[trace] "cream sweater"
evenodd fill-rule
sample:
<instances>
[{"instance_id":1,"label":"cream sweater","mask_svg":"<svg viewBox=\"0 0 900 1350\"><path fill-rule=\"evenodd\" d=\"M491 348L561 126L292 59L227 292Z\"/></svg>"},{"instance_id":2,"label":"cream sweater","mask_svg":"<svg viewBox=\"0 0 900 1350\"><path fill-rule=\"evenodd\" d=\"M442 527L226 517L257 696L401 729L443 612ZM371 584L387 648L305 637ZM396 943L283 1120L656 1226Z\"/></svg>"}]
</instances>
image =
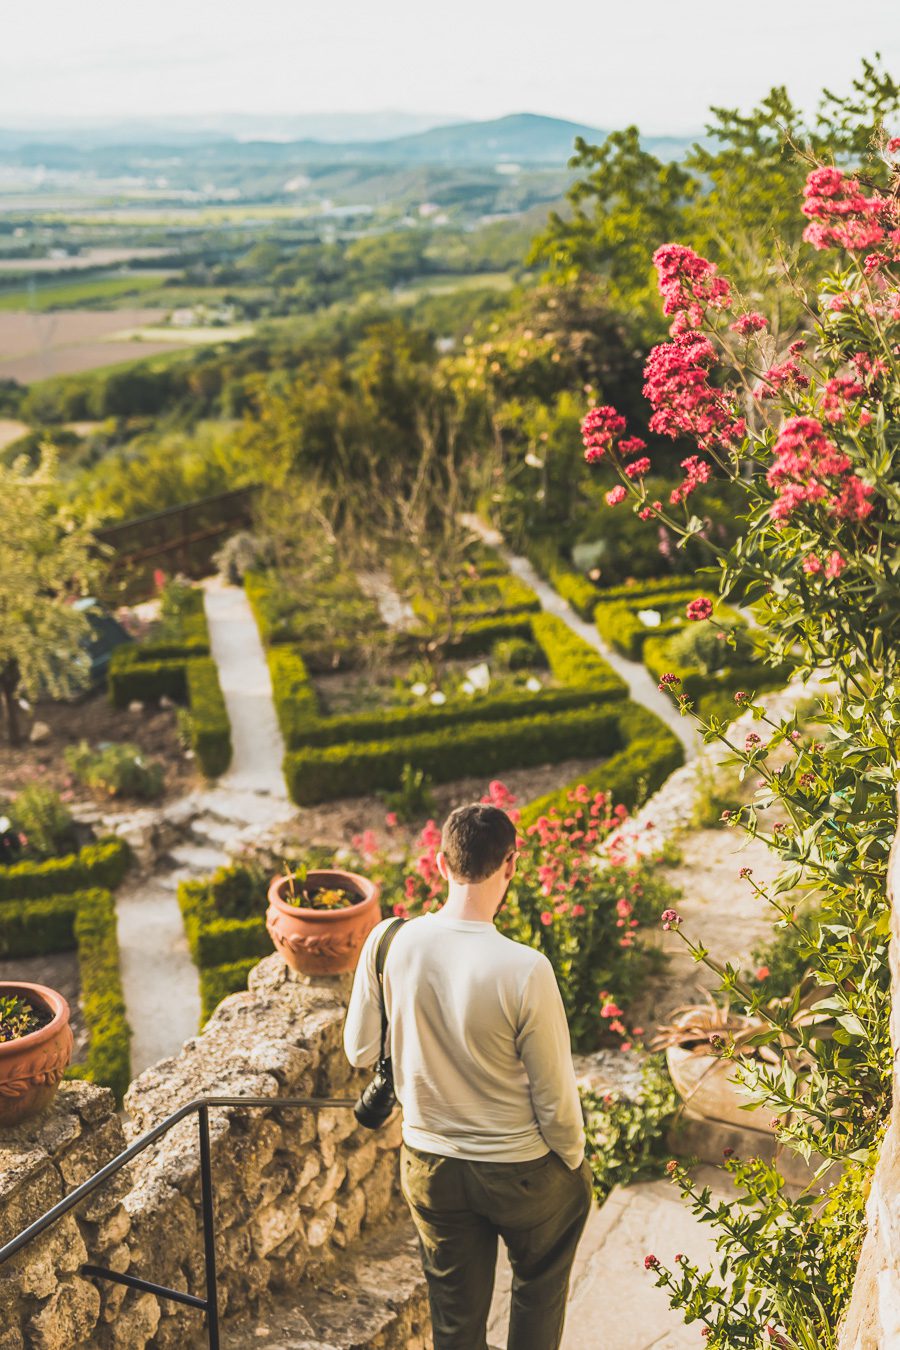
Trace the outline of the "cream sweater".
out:
<instances>
[{"instance_id":1,"label":"cream sweater","mask_svg":"<svg viewBox=\"0 0 900 1350\"><path fill-rule=\"evenodd\" d=\"M394 937L385 969L385 1000L390 1022L389 1043L398 1100L403 1108L403 1137L407 1145L437 1155L496 1162L528 1161L554 1150L570 1168L578 1168L584 1156L584 1128L563 1004L551 965L542 953L500 935L492 923L454 919L438 911L408 922ZM357 969L344 1030L345 1053L355 1067L371 1067L379 1053L381 1018L375 966L376 945L390 920L385 920L368 936Z\"/></svg>"}]
</instances>

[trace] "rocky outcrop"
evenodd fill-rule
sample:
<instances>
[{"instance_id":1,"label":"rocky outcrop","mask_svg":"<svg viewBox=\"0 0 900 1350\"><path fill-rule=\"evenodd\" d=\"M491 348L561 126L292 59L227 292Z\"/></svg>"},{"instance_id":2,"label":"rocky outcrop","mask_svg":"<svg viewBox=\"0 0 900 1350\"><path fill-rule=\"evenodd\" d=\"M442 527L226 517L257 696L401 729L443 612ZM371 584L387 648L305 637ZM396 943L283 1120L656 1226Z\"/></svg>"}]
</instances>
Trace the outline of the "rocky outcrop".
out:
<instances>
[{"instance_id":1,"label":"rocky outcrop","mask_svg":"<svg viewBox=\"0 0 900 1350\"><path fill-rule=\"evenodd\" d=\"M306 1300L322 1319L331 1269L350 1259L361 1234L382 1231L396 1220L398 1124L375 1134L358 1128L351 1111L340 1108L312 1111L277 1108L277 1099L289 1095L355 1096L362 1083L343 1058L341 1039L346 988L343 978L305 981L272 956L252 971L249 990L225 999L201 1036L133 1082L126 1100L129 1138L136 1137L186 1102L203 1095L271 1097L272 1109L223 1108L210 1111L215 1190L220 1313L230 1318L286 1293L301 1312ZM205 1290L196 1117L189 1117L136 1159L102 1194L92 1197L0 1273L0 1350L89 1346L104 1350L204 1345L202 1313L111 1283L86 1280L77 1273L86 1261L201 1295ZM0 1223L5 1241L126 1145L110 1093L81 1083L63 1087L53 1108L36 1122L0 1134ZM407 1300L390 1325L416 1327L421 1340L427 1321L422 1284L411 1277ZM348 1344L369 1345L367 1329L357 1325ZM383 1337L372 1344L403 1344Z\"/></svg>"}]
</instances>

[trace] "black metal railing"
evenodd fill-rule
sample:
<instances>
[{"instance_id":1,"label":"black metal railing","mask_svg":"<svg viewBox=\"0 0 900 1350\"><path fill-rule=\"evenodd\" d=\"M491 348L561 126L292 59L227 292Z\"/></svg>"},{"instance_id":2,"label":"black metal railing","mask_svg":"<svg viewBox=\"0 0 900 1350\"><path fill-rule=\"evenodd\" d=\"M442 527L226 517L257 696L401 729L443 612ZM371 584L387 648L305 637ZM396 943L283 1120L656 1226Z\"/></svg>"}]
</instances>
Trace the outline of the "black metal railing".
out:
<instances>
[{"instance_id":1,"label":"black metal railing","mask_svg":"<svg viewBox=\"0 0 900 1350\"><path fill-rule=\"evenodd\" d=\"M301 1109L350 1108L355 1104L353 1099L305 1097L286 1098L248 1097L199 1097L186 1104L144 1134L16 1236L0 1248L0 1266L16 1255L183 1119L196 1112L198 1118L201 1200L205 1263L205 1296L180 1291L131 1275L91 1264L82 1265L80 1272L83 1276L120 1284L203 1311L206 1315L208 1350L220 1350L215 1240L214 1201L208 1110L217 1107L260 1109Z\"/></svg>"}]
</instances>

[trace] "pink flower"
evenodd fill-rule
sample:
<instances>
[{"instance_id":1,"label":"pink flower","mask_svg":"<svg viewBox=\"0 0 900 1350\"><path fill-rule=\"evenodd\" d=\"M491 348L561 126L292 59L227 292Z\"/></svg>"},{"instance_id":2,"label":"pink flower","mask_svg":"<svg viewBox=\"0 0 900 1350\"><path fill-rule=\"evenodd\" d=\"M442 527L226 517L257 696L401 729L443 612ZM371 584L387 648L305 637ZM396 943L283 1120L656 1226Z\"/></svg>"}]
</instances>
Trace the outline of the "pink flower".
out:
<instances>
[{"instance_id":1,"label":"pink flower","mask_svg":"<svg viewBox=\"0 0 900 1350\"><path fill-rule=\"evenodd\" d=\"M660 692L664 692L669 688L679 685L681 681L680 677L676 674L672 672L666 672L660 678L658 688Z\"/></svg>"},{"instance_id":2,"label":"pink flower","mask_svg":"<svg viewBox=\"0 0 900 1350\"><path fill-rule=\"evenodd\" d=\"M755 978L759 981L763 981L769 977L770 971L768 967L762 964L755 972Z\"/></svg>"},{"instance_id":3,"label":"pink flower","mask_svg":"<svg viewBox=\"0 0 900 1350\"><path fill-rule=\"evenodd\" d=\"M727 446L743 437L746 428L743 419L739 417L733 395L709 383L709 372L717 363L716 353L709 339L699 332L691 331L676 335L671 342L652 348L645 365L643 392L655 410L648 424L654 433L674 438L684 434L695 438L701 449L718 444Z\"/></svg>"},{"instance_id":4,"label":"pink flower","mask_svg":"<svg viewBox=\"0 0 900 1350\"><path fill-rule=\"evenodd\" d=\"M740 317L728 327L742 336L748 336L753 333L765 329L768 323L767 319L762 315L756 312L748 312Z\"/></svg>"},{"instance_id":5,"label":"pink flower","mask_svg":"<svg viewBox=\"0 0 900 1350\"><path fill-rule=\"evenodd\" d=\"M608 506L614 506L619 504L624 501L627 495L626 489L622 484L618 484L608 491L605 495L605 500Z\"/></svg>"},{"instance_id":6,"label":"pink flower","mask_svg":"<svg viewBox=\"0 0 900 1350\"><path fill-rule=\"evenodd\" d=\"M706 308L722 309L731 302L731 294L728 282L717 275L717 267L688 248L671 242L658 248L652 258L657 270L659 289L664 301L663 308L665 315L675 315L671 332L678 333L701 326Z\"/></svg>"},{"instance_id":7,"label":"pink flower","mask_svg":"<svg viewBox=\"0 0 900 1350\"><path fill-rule=\"evenodd\" d=\"M605 1019L619 1018L624 1015L623 1010L617 1006L613 1000L607 999L602 1005L600 1011L600 1016Z\"/></svg>"},{"instance_id":8,"label":"pink flower","mask_svg":"<svg viewBox=\"0 0 900 1350\"><path fill-rule=\"evenodd\" d=\"M639 453L647 448L645 443L640 437L635 436L621 440L618 447L621 454L625 456Z\"/></svg>"},{"instance_id":9,"label":"pink flower","mask_svg":"<svg viewBox=\"0 0 900 1350\"><path fill-rule=\"evenodd\" d=\"M851 376L837 376L827 381L823 392L822 403L822 408L827 420L833 423L843 421L845 414L845 405L852 400L860 397L866 393L865 386Z\"/></svg>"},{"instance_id":10,"label":"pink flower","mask_svg":"<svg viewBox=\"0 0 900 1350\"><path fill-rule=\"evenodd\" d=\"M385 814L385 824L387 828L391 829L396 827L398 823L398 814L392 811Z\"/></svg>"},{"instance_id":11,"label":"pink flower","mask_svg":"<svg viewBox=\"0 0 900 1350\"><path fill-rule=\"evenodd\" d=\"M842 574L846 567L846 562L839 552L835 550L830 554L825 566L825 575L827 579L832 580L837 578Z\"/></svg>"},{"instance_id":12,"label":"pink flower","mask_svg":"<svg viewBox=\"0 0 900 1350\"><path fill-rule=\"evenodd\" d=\"M845 175L836 167L826 166L811 171L807 179L802 210L811 222L804 231L804 239L818 249L838 247L853 251L864 250L881 243L885 236L885 225L891 226L894 209L893 201L879 196L866 197L857 179Z\"/></svg>"},{"instance_id":13,"label":"pink flower","mask_svg":"<svg viewBox=\"0 0 900 1350\"><path fill-rule=\"evenodd\" d=\"M821 423L813 417L799 416L786 420L774 445L773 462L767 474L767 483L778 495L769 512L775 522L786 522L801 506L821 503L823 508L841 519L864 520L873 509L869 499L874 489L852 472L852 461L827 438Z\"/></svg>"},{"instance_id":14,"label":"pink flower","mask_svg":"<svg viewBox=\"0 0 900 1350\"><path fill-rule=\"evenodd\" d=\"M624 468L624 473L630 478L635 478L642 477L650 471L651 467L651 460L647 457L643 457L628 464Z\"/></svg>"},{"instance_id":15,"label":"pink flower","mask_svg":"<svg viewBox=\"0 0 900 1350\"><path fill-rule=\"evenodd\" d=\"M542 925L546 927L551 925L554 917L550 911L543 911L540 916L540 921Z\"/></svg>"},{"instance_id":16,"label":"pink flower","mask_svg":"<svg viewBox=\"0 0 900 1350\"><path fill-rule=\"evenodd\" d=\"M709 598L700 596L696 598L687 605L686 612L686 616L689 621L698 622L708 620L712 614L713 610L713 603Z\"/></svg>"},{"instance_id":17,"label":"pink flower","mask_svg":"<svg viewBox=\"0 0 900 1350\"><path fill-rule=\"evenodd\" d=\"M654 1269L658 1269L660 1264L658 1258L652 1254L648 1254L644 1259L644 1265L646 1270Z\"/></svg>"},{"instance_id":18,"label":"pink flower","mask_svg":"<svg viewBox=\"0 0 900 1350\"><path fill-rule=\"evenodd\" d=\"M611 447L614 439L624 430L626 425L625 419L610 404L591 408L581 423L582 438L585 449L584 458L589 463L598 462Z\"/></svg>"},{"instance_id":19,"label":"pink flower","mask_svg":"<svg viewBox=\"0 0 900 1350\"><path fill-rule=\"evenodd\" d=\"M803 571L809 575L815 575L821 573L823 569L823 565L820 559L814 554L810 554L803 560Z\"/></svg>"},{"instance_id":20,"label":"pink flower","mask_svg":"<svg viewBox=\"0 0 900 1350\"><path fill-rule=\"evenodd\" d=\"M580 904L575 904L572 908L572 916L576 918L581 917L585 914L586 911L584 906Z\"/></svg>"},{"instance_id":21,"label":"pink flower","mask_svg":"<svg viewBox=\"0 0 900 1350\"><path fill-rule=\"evenodd\" d=\"M661 922L664 930L668 931L671 927L676 927L682 923L682 919L674 909L669 908L663 911L661 918Z\"/></svg>"}]
</instances>

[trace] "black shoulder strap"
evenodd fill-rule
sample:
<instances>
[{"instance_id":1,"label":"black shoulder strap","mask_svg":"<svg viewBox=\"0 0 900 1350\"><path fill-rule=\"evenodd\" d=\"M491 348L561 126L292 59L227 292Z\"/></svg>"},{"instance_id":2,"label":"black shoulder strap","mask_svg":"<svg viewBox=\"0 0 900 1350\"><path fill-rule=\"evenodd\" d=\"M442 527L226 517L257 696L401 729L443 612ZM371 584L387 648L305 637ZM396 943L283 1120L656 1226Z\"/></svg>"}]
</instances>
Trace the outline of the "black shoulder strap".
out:
<instances>
[{"instance_id":1,"label":"black shoulder strap","mask_svg":"<svg viewBox=\"0 0 900 1350\"><path fill-rule=\"evenodd\" d=\"M381 1048L380 1057L382 1061L386 1059L388 1024L388 1020L384 994L384 969L389 949L398 931L404 925L405 920L401 918L395 918L393 922L385 929L381 936L376 950L375 963L375 968L379 989L381 1008Z\"/></svg>"}]
</instances>

